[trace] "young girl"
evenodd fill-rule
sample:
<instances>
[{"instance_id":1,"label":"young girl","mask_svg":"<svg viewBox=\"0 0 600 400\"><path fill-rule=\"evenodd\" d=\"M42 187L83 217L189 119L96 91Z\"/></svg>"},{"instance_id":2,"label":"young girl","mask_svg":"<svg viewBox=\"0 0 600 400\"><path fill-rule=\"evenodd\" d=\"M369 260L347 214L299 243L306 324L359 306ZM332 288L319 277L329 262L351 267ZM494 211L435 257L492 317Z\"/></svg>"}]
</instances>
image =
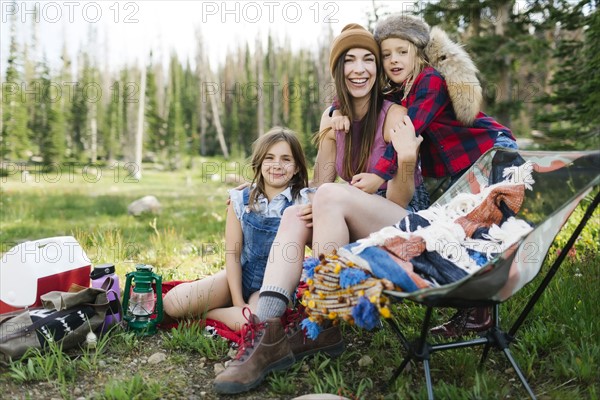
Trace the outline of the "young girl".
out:
<instances>
[{"instance_id":1,"label":"young girl","mask_svg":"<svg viewBox=\"0 0 600 400\"><path fill-rule=\"evenodd\" d=\"M199 316L221 321L234 330L238 330L246 320L242 314L243 307L249 306L251 310L255 310L258 298L258 291L261 287L270 249L279 226L281 217L285 209L291 205L308 203L307 191L308 177L305 157L300 143L294 133L287 129L276 127L257 139L253 146L251 161L254 178L251 186L241 190L231 190L226 223L225 242L225 270L204 279L179 285L167 293L164 299L164 310L171 318L182 318L190 316Z\"/></svg>"},{"instance_id":2,"label":"young girl","mask_svg":"<svg viewBox=\"0 0 600 400\"><path fill-rule=\"evenodd\" d=\"M424 140L420 148L420 157L423 176L437 178L450 177L452 183L485 152L495 146L517 149L517 145L511 131L480 111L481 91L476 75L476 69L468 55L461 47L450 41L445 33L436 27L432 31L427 24L418 18L406 15L393 15L377 23L374 36L381 48L382 64L388 83L384 91L387 99L406 107L417 134L422 136ZM393 177L397 170L397 157L393 147L388 145L384 154L365 179L371 182L363 184L372 190ZM348 126L349 120L336 112L337 119L333 125L339 128ZM429 64L436 65L443 69L443 75Z\"/></svg>"}]
</instances>

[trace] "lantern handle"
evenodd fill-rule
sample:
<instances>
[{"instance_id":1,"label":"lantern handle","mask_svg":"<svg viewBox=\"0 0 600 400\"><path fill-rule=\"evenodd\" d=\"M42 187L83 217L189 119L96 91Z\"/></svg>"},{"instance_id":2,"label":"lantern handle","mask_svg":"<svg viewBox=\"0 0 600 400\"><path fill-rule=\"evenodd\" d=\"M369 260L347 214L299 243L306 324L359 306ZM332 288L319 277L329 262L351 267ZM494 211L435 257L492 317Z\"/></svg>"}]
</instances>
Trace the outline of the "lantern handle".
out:
<instances>
[{"instance_id":1,"label":"lantern handle","mask_svg":"<svg viewBox=\"0 0 600 400\"><path fill-rule=\"evenodd\" d=\"M123 297L122 309L124 310L124 313L126 313L128 309L128 305L130 297L131 286L131 282L134 272L130 272L126 274L126 279Z\"/></svg>"},{"instance_id":2,"label":"lantern handle","mask_svg":"<svg viewBox=\"0 0 600 400\"><path fill-rule=\"evenodd\" d=\"M156 294L156 316L155 323L158 324L162 322L163 318L163 309L162 286L162 277L158 275L153 273L153 276L155 280Z\"/></svg>"}]
</instances>

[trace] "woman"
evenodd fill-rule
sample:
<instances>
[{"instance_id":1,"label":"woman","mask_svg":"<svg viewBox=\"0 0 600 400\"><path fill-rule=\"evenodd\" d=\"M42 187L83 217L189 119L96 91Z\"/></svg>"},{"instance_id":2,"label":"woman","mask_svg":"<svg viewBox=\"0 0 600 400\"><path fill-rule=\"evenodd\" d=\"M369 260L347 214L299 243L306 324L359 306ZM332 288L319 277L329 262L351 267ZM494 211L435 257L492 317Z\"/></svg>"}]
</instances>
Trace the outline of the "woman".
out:
<instances>
[{"instance_id":1,"label":"woman","mask_svg":"<svg viewBox=\"0 0 600 400\"><path fill-rule=\"evenodd\" d=\"M415 169L419 145L422 139L417 137L403 107L384 101L379 90L378 69L380 58L379 48L372 35L358 24L351 24L346 26L332 44L330 65L341 107L352 116L353 123L349 135L332 131L328 108L322 115L318 140L319 146L313 184L319 187L311 206L293 206L286 209L272 247L259 297L257 315L248 315L248 339L226 370L216 377L214 384L215 390L220 393L240 393L259 385L269 372L288 367L290 355L297 359L317 351L324 351L333 355L343 352L343 342L339 330L334 327L324 330L316 341L306 339L300 330L295 330L287 337L280 320L300 279L305 246L313 238L313 253L327 252L396 222L407 214L406 208L413 196ZM366 193L358 187L370 165L379 159L388 143L392 143L396 149L401 167L395 177L379 188L381 193L386 191L387 198ZM338 175L351 184L333 184Z\"/></svg>"}]
</instances>

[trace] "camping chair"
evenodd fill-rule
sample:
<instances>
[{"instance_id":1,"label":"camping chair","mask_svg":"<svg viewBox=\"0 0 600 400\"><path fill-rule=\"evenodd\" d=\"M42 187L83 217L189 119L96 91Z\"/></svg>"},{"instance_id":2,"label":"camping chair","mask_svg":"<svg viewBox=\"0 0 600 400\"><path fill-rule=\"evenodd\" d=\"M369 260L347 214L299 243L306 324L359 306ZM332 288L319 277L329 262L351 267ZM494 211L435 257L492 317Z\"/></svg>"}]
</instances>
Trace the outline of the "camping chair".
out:
<instances>
[{"instance_id":1,"label":"camping chair","mask_svg":"<svg viewBox=\"0 0 600 400\"><path fill-rule=\"evenodd\" d=\"M438 287L427 288L412 292L383 291L394 299L410 300L427 307L417 340L409 341L393 318L386 319L399 338L407 354L390 379L388 386L392 384L410 361L423 362L428 398L433 400L433 389L429 363L431 354L436 352L478 346L484 346L480 364L484 363L490 350L494 348L502 351L512 366L530 398L535 399L535 395L512 355L509 348L520 328L562 263L573 244L598 205L600 193L596 194L584 216L555 261L545 274L541 282L509 330L502 329L499 322L499 304L506 301L537 276L555 237L582 199L600 184L600 152L545 152L529 151L516 152L511 150L493 149L483 155L435 204L444 205L460 193L479 193L480 188L495 174L501 173L504 167L517 164L526 160L533 162L534 191L528 191L518 216L534 225L534 229L478 271L458 281ZM479 337L474 339L432 344L427 340L433 309L440 307L464 308L493 306L493 327Z\"/></svg>"}]
</instances>

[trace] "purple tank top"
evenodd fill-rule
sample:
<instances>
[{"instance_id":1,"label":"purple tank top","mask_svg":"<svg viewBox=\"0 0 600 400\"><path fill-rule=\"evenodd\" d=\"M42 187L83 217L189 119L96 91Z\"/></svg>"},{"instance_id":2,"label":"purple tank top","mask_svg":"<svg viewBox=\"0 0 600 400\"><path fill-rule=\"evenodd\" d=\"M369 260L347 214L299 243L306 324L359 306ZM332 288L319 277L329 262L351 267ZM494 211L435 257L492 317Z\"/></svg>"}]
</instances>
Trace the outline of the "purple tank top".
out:
<instances>
[{"instance_id":1,"label":"purple tank top","mask_svg":"<svg viewBox=\"0 0 600 400\"><path fill-rule=\"evenodd\" d=\"M371 154L369 158L367 171L373 170L377 162L384 154L387 144L384 139L383 130L384 123L388 110L394 103L385 99L377 119L377 129L372 148ZM339 176L349 183L353 177L344 175L343 169L345 142L347 134L342 131L336 131L336 171ZM352 143L359 143L362 121L352 121ZM351 150L352 161L353 168L357 168L362 149L358 146L354 146ZM386 181L379 189L384 189L388 186Z\"/></svg>"}]
</instances>

